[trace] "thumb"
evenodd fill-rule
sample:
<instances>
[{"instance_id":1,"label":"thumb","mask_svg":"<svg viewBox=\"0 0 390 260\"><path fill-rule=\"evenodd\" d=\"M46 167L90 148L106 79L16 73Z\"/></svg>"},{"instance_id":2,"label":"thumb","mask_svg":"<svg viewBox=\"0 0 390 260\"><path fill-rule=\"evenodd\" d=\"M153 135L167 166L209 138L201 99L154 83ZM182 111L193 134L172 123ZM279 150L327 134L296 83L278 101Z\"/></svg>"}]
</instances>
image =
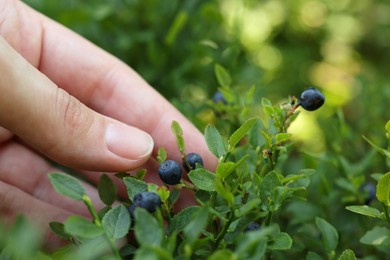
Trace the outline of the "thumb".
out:
<instances>
[{"instance_id":1,"label":"thumb","mask_svg":"<svg viewBox=\"0 0 390 260\"><path fill-rule=\"evenodd\" d=\"M20 56L4 39L0 37L0 70L2 74L0 81L0 125L11 131L24 141L50 158L64 165L85 170L114 171L123 171L137 168L148 160L153 149L153 141L150 135L138 129L97 113L86 106L57 86Z\"/></svg>"}]
</instances>

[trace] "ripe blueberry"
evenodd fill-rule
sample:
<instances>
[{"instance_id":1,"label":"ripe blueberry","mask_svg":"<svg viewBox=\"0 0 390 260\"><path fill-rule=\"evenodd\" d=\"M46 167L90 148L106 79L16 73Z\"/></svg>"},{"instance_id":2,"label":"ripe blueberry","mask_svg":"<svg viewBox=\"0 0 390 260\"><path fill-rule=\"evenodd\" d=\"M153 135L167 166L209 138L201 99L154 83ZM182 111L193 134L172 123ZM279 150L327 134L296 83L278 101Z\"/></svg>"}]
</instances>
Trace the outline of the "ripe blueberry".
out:
<instances>
[{"instance_id":1,"label":"ripe blueberry","mask_svg":"<svg viewBox=\"0 0 390 260\"><path fill-rule=\"evenodd\" d=\"M244 232L252 231L256 231L260 229L260 224L259 224L256 222L251 222L244 230Z\"/></svg>"},{"instance_id":2,"label":"ripe blueberry","mask_svg":"<svg viewBox=\"0 0 390 260\"><path fill-rule=\"evenodd\" d=\"M325 102L325 98L323 94L318 90L312 87L311 87L302 92L302 93L299 99L299 103L297 103L305 109L305 110L312 111L316 110L321 107L324 103Z\"/></svg>"},{"instance_id":3,"label":"ripe blueberry","mask_svg":"<svg viewBox=\"0 0 390 260\"><path fill-rule=\"evenodd\" d=\"M367 205L371 203L372 201L376 199L376 188L375 184L369 182L365 182L360 188L360 189L364 194L365 200L365 204Z\"/></svg>"},{"instance_id":4,"label":"ripe blueberry","mask_svg":"<svg viewBox=\"0 0 390 260\"><path fill-rule=\"evenodd\" d=\"M220 91L218 91L214 94L213 98L213 102L215 103L219 103L220 102L224 104L227 104L227 101L226 100Z\"/></svg>"},{"instance_id":5,"label":"ripe blueberry","mask_svg":"<svg viewBox=\"0 0 390 260\"><path fill-rule=\"evenodd\" d=\"M133 199L133 203L134 207L133 208L129 207L130 215L133 211L133 215L134 213L135 207L140 207L146 209L148 212L153 213L156 209L157 208L161 206L161 200L158 194L157 194L153 192L141 192L137 194L136 194Z\"/></svg>"},{"instance_id":6,"label":"ripe blueberry","mask_svg":"<svg viewBox=\"0 0 390 260\"><path fill-rule=\"evenodd\" d=\"M188 166L184 159L183 162L183 166L186 171L189 172L192 168L193 169L195 169L196 165L197 164L201 164L199 165L203 166L203 161L200 155L196 153L190 153L186 155L186 160L191 168L191 169Z\"/></svg>"},{"instance_id":7,"label":"ripe blueberry","mask_svg":"<svg viewBox=\"0 0 390 260\"><path fill-rule=\"evenodd\" d=\"M180 165L175 161L171 160L167 160L161 164L158 170L158 171L160 177L163 182L170 185L174 185L180 183L180 181L182 177L182 171Z\"/></svg>"}]
</instances>

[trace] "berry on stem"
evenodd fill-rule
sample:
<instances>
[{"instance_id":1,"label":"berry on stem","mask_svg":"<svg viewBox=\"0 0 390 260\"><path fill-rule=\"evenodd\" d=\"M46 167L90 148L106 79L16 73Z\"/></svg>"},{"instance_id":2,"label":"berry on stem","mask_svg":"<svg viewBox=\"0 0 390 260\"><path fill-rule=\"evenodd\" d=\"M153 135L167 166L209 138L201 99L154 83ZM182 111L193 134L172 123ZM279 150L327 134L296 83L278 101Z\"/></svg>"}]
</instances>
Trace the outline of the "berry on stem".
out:
<instances>
[{"instance_id":1,"label":"berry on stem","mask_svg":"<svg viewBox=\"0 0 390 260\"><path fill-rule=\"evenodd\" d=\"M133 205L129 207L130 214L132 213L134 214L135 207L140 207L145 209L149 212L151 213L155 212L155 210L161 206L161 200L158 194L157 194L153 192L141 192L137 194L136 194L133 199Z\"/></svg>"},{"instance_id":2,"label":"berry on stem","mask_svg":"<svg viewBox=\"0 0 390 260\"><path fill-rule=\"evenodd\" d=\"M260 224L256 222L251 222L244 230L244 232L255 231L259 230L260 228Z\"/></svg>"},{"instance_id":3,"label":"berry on stem","mask_svg":"<svg viewBox=\"0 0 390 260\"><path fill-rule=\"evenodd\" d=\"M189 172L193 169L195 169L196 165L197 164L201 164L199 165L203 166L203 161L200 155L196 153L189 153L188 155L187 153L185 160L183 160L183 166L186 171Z\"/></svg>"},{"instance_id":4,"label":"berry on stem","mask_svg":"<svg viewBox=\"0 0 390 260\"><path fill-rule=\"evenodd\" d=\"M180 181L182 177L182 171L180 165L175 161L171 160L167 160L161 164L158 170L159 175L161 180L166 184L173 185L180 183Z\"/></svg>"},{"instance_id":5,"label":"berry on stem","mask_svg":"<svg viewBox=\"0 0 390 260\"><path fill-rule=\"evenodd\" d=\"M365 182L360 188L360 192L361 190L364 194L365 200L365 204L367 205L371 203L372 201L376 200L376 188L375 184L369 182Z\"/></svg>"},{"instance_id":6,"label":"berry on stem","mask_svg":"<svg viewBox=\"0 0 390 260\"><path fill-rule=\"evenodd\" d=\"M312 111L316 110L321 107L324 103L325 102L325 98L323 94L318 90L315 88L311 87L302 92L301 96L299 98L298 105L302 106L305 110Z\"/></svg>"},{"instance_id":7,"label":"berry on stem","mask_svg":"<svg viewBox=\"0 0 390 260\"><path fill-rule=\"evenodd\" d=\"M214 94L213 98L213 102L215 103L219 103L220 102L224 104L227 104L227 101L226 100L220 91L218 91Z\"/></svg>"}]
</instances>

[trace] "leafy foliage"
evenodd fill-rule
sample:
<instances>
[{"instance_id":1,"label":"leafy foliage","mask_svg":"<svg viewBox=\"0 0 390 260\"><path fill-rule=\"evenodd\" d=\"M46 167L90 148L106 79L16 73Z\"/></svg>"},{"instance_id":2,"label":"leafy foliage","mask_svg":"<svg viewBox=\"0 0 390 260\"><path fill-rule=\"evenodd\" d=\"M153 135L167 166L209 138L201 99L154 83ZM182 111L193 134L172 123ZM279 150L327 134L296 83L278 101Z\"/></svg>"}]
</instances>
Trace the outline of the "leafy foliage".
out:
<instances>
[{"instance_id":1,"label":"leafy foliage","mask_svg":"<svg viewBox=\"0 0 390 260\"><path fill-rule=\"evenodd\" d=\"M198 169L188 174L192 183L184 182L171 189L144 182L144 175L151 174L140 168L135 174L117 173L127 186L128 198L119 198L124 207L128 207L137 191L153 191L159 194L163 203L161 210L152 215L144 212L137 213L153 222L157 234L152 244L138 247L128 244L119 250L113 241L127 232L134 233L137 221L131 220L127 229L124 211L113 211L115 193L108 179L102 176L99 195L107 207L97 214L82 188L71 179L63 181L58 177L49 177L59 193L86 204L93 218L86 226L94 225L104 232L95 238L83 238L67 233L63 223L53 222L50 226L56 234L70 242L70 246L53 255L67 255L76 259L98 258L106 254L138 259L179 257L221 259L241 258L312 259L387 259L389 255L389 199L388 170L390 163L388 114L387 104L390 97L387 64L389 59L388 42L390 34L387 15L388 1L237 1L233 0L187 1L136 0L110 1L92 0L87 2L38 0L25 2L81 34L129 64L153 86L167 97L200 129L205 131L205 139L210 151L220 160L216 170ZM324 92L327 102L320 111L312 113L291 109L299 92L310 85L316 85ZM174 213L173 208L183 189L194 190L199 205ZM12 240L24 246L29 257L38 246L35 239L28 248L22 240L1 238L14 236L6 227L0 227L0 248ZM261 230L254 232L242 232L251 221L261 222ZM185 141L178 130L175 135L183 156ZM211 96L217 91L223 95L224 102L212 103ZM367 182L375 186L374 196L362 188ZM168 157L162 146L157 154L160 162ZM10 255L19 252L6 249Z\"/></svg>"}]
</instances>

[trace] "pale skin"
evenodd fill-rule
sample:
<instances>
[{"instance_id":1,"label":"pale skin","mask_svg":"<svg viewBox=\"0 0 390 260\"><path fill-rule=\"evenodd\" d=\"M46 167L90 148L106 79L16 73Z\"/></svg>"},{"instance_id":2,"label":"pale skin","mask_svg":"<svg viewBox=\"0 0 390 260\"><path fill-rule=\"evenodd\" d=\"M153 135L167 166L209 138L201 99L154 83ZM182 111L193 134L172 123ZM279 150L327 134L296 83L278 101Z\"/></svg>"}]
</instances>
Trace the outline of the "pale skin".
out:
<instances>
[{"instance_id":1,"label":"pale skin","mask_svg":"<svg viewBox=\"0 0 390 260\"><path fill-rule=\"evenodd\" d=\"M0 5L0 203L0 216L8 221L13 219L17 214L23 214L45 226L51 221L64 221L68 216L76 214L89 215L83 203L73 201L56 194L48 179L48 173L61 170L55 168L48 162L47 157L60 164L76 170L96 183L102 172L130 171L140 167L148 169L148 181L161 184L157 172L158 165L154 157L159 147L165 147L170 158L180 160L180 156L170 127L172 120L177 120L182 126L188 152L197 152L202 156L206 167L214 170L217 160L208 150L201 133L163 97L126 64L76 34L17 0L1 0ZM103 206L98 197L96 189L91 185L83 184L98 209ZM187 192L180 203L181 207L192 201L191 194ZM122 183L116 180L120 195L125 196L126 192ZM50 239L52 246L57 243L54 239Z\"/></svg>"}]
</instances>

